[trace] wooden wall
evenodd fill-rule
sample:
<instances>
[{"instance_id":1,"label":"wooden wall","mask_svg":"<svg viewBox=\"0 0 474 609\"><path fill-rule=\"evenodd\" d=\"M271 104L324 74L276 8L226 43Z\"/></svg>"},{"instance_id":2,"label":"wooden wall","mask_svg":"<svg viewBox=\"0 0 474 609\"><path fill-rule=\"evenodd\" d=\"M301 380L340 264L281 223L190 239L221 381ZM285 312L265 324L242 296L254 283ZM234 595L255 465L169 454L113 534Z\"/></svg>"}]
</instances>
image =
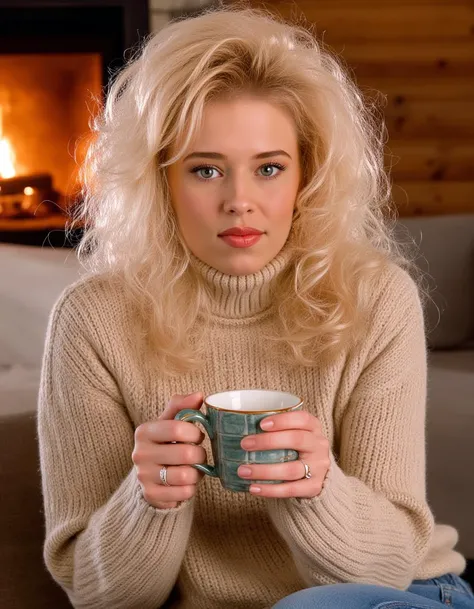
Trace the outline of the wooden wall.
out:
<instances>
[{"instance_id":1,"label":"wooden wall","mask_svg":"<svg viewBox=\"0 0 474 609\"><path fill-rule=\"evenodd\" d=\"M374 89L386 95L385 117L389 132L388 150L396 157L391 161L394 186L394 197L401 215L474 212L474 0L298 0L291 2L284 0L252 0L251 4L276 10L286 18L304 17L316 26L316 33L348 63L360 87L368 94Z\"/></svg>"}]
</instances>

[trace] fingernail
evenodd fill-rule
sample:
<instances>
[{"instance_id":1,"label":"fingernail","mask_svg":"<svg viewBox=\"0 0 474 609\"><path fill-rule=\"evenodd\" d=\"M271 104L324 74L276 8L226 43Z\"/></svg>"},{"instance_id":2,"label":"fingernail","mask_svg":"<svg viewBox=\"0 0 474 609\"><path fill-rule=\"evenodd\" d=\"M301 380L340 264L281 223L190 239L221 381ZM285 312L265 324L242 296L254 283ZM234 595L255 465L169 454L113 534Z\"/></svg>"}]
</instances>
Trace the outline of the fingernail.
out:
<instances>
[{"instance_id":1,"label":"fingernail","mask_svg":"<svg viewBox=\"0 0 474 609\"><path fill-rule=\"evenodd\" d=\"M252 471L249 467L244 466L240 466L238 470L238 475L242 477L248 477L251 475Z\"/></svg>"},{"instance_id":2,"label":"fingernail","mask_svg":"<svg viewBox=\"0 0 474 609\"><path fill-rule=\"evenodd\" d=\"M261 491L261 487L256 486L252 485L249 487L249 491L252 493L260 493Z\"/></svg>"},{"instance_id":3,"label":"fingernail","mask_svg":"<svg viewBox=\"0 0 474 609\"><path fill-rule=\"evenodd\" d=\"M264 419L260 424L260 426L263 430L267 430L271 429L274 425L274 422L271 420Z\"/></svg>"},{"instance_id":4,"label":"fingernail","mask_svg":"<svg viewBox=\"0 0 474 609\"><path fill-rule=\"evenodd\" d=\"M256 441L254 439L250 438L244 438L241 443L242 448L246 449L250 449L254 447L256 445Z\"/></svg>"},{"instance_id":5,"label":"fingernail","mask_svg":"<svg viewBox=\"0 0 474 609\"><path fill-rule=\"evenodd\" d=\"M183 401L188 402L193 402L197 400L201 395L201 392L194 392L194 393L184 396Z\"/></svg>"}]
</instances>

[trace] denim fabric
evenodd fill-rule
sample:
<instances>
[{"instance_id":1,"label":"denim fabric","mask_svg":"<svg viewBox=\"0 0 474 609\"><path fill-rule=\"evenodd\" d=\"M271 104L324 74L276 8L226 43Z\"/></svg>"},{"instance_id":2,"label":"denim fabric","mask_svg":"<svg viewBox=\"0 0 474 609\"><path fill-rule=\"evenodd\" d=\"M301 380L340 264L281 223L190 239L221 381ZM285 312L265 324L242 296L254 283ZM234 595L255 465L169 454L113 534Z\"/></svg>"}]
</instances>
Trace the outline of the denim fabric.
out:
<instances>
[{"instance_id":1,"label":"denim fabric","mask_svg":"<svg viewBox=\"0 0 474 609\"><path fill-rule=\"evenodd\" d=\"M437 578L426 580L415 580L406 592L388 587L360 584L339 584L314 587L299 591L279 601L272 609L444 609L448 606L452 609L474 609L474 594L468 583L458 576L453 574L448 574Z\"/></svg>"}]
</instances>

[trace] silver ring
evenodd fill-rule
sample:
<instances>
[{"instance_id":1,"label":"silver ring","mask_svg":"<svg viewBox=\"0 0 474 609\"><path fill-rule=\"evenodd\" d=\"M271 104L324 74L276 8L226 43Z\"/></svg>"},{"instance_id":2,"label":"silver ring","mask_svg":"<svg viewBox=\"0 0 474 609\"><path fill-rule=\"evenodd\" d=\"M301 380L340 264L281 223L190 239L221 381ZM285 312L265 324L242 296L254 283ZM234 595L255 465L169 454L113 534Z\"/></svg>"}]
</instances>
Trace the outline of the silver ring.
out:
<instances>
[{"instance_id":1,"label":"silver ring","mask_svg":"<svg viewBox=\"0 0 474 609\"><path fill-rule=\"evenodd\" d=\"M170 485L167 481L167 468L168 467L164 466L160 469L160 479L162 484L166 486L170 486Z\"/></svg>"},{"instance_id":2,"label":"silver ring","mask_svg":"<svg viewBox=\"0 0 474 609\"><path fill-rule=\"evenodd\" d=\"M310 479L312 476L309 465L308 465L300 459L301 463L304 465L305 471L303 477L300 479Z\"/></svg>"}]
</instances>

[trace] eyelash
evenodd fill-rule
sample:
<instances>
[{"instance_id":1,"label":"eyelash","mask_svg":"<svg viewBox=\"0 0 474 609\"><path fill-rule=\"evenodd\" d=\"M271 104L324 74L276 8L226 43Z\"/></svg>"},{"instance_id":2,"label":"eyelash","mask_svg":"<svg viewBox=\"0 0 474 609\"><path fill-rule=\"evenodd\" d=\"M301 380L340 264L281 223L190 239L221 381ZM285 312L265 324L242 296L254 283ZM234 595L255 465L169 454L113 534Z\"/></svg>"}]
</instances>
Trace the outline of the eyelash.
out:
<instances>
[{"instance_id":1,"label":"eyelash","mask_svg":"<svg viewBox=\"0 0 474 609\"><path fill-rule=\"evenodd\" d=\"M203 169L211 169L219 171L214 165L203 164L198 166L194 167L190 170L190 173L196 174L197 178L203 181L210 181L212 178L204 178L198 175L198 172ZM286 167L280 163L274 162L266 163L260 166L257 171L264 167L276 167L281 172L285 171ZM265 176L261 175L262 179L270 180L278 177L279 173L274 174L276 175L269 176Z\"/></svg>"}]
</instances>

